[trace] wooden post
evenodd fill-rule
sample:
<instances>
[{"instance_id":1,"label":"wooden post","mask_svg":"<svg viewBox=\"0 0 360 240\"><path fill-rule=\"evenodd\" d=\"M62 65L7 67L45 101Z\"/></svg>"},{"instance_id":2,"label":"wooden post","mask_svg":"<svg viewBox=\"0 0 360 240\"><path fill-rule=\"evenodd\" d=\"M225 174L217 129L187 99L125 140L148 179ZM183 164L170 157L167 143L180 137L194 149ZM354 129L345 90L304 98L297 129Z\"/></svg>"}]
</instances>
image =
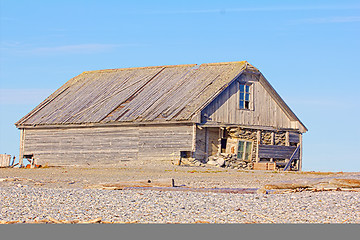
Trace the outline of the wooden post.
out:
<instances>
[{"instance_id":1,"label":"wooden post","mask_svg":"<svg viewBox=\"0 0 360 240\"><path fill-rule=\"evenodd\" d=\"M260 159L259 158L259 146L261 143L261 131L259 130L257 130L257 145L256 158L256 162L258 163Z\"/></svg>"},{"instance_id":2,"label":"wooden post","mask_svg":"<svg viewBox=\"0 0 360 240\"><path fill-rule=\"evenodd\" d=\"M275 135L274 137L274 132L271 132L271 145L274 145L275 139L274 140ZM273 162L273 158L270 158L270 162Z\"/></svg>"},{"instance_id":3,"label":"wooden post","mask_svg":"<svg viewBox=\"0 0 360 240\"><path fill-rule=\"evenodd\" d=\"M207 159L209 155L209 148L208 150L209 146L209 136L208 129L206 126L205 131L205 158Z\"/></svg>"},{"instance_id":4,"label":"wooden post","mask_svg":"<svg viewBox=\"0 0 360 240\"><path fill-rule=\"evenodd\" d=\"M20 144L19 159L19 166L21 167L23 164L24 147L24 141L25 133L25 129L21 128L23 129L20 129Z\"/></svg>"},{"instance_id":5,"label":"wooden post","mask_svg":"<svg viewBox=\"0 0 360 240\"><path fill-rule=\"evenodd\" d=\"M299 159L297 169L298 167L298 171L302 171L302 145L303 147L302 142L302 134L301 132L299 138L300 150L299 148L300 152Z\"/></svg>"},{"instance_id":6,"label":"wooden post","mask_svg":"<svg viewBox=\"0 0 360 240\"><path fill-rule=\"evenodd\" d=\"M285 146L290 146L289 135L289 131L286 131L286 135Z\"/></svg>"},{"instance_id":7,"label":"wooden post","mask_svg":"<svg viewBox=\"0 0 360 240\"><path fill-rule=\"evenodd\" d=\"M221 153L221 138L222 140L224 130L222 129L225 129L221 127L219 128L218 143L218 153Z\"/></svg>"},{"instance_id":8,"label":"wooden post","mask_svg":"<svg viewBox=\"0 0 360 240\"><path fill-rule=\"evenodd\" d=\"M196 146L196 128L197 128L196 124L193 125L192 138L192 148L193 156L191 157L195 157L194 154L195 156Z\"/></svg>"},{"instance_id":9,"label":"wooden post","mask_svg":"<svg viewBox=\"0 0 360 240\"><path fill-rule=\"evenodd\" d=\"M286 131L286 136L285 134L286 137L285 142L285 146L290 146L289 135L289 131ZM287 158L288 159L285 159L286 164L291 160Z\"/></svg>"}]
</instances>

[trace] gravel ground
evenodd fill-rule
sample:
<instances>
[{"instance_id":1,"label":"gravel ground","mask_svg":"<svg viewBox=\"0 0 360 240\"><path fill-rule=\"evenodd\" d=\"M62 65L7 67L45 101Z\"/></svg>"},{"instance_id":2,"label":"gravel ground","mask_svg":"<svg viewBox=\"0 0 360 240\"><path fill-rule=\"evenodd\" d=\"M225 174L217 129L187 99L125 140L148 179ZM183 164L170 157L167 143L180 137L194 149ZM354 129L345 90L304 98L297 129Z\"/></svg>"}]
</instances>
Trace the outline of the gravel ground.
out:
<instances>
[{"instance_id":1,"label":"gravel ground","mask_svg":"<svg viewBox=\"0 0 360 240\"><path fill-rule=\"evenodd\" d=\"M350 192L306 192L287 194L269 194L265 195L251 194L208 193L188 192L179 192L144 190L125 190L121 191L113 190L77 189L60 189L38 188L20 186L18 187L0 187L0 196L1 208L0 219L8 221L18 220L23 221L31 221L52 218L60 220L73 220L77 219L83 221L101 217L103 221L118 222L159 223L287 223L360 223L360 193Z\"/></svg>"},{"instance_id":2,"label":"gravel ground","mask_svg":"<svg viewBox=\"0 0 360 240\"><path fill-rule=\"evenodd\" d=\"M176 186L199 187L218 187L249 188L258 188L268 183L301 179L308 179L331 178L337 177L346 178L355 178L360 179L360 173L311 172L285 172L263 171L239 170L214 167L188 167L162 163L148 165L131 163L123 163L121 167L113 168L56 167L33 169L15 169L0 168L0 178L23 178L32 180L33 181L0 182L0 186L12 186L19 183L31 186L39 186L53 188L83 188L87 186L101 183L122 181L167 178L173 178Z\"/></svg>"},{"instance_id":3,"label":"gravel ground","mask_svg":"<svg viewBox=\"0 0 360 240\"><path fill-rule=\"evenodd\" d=\"M95 168L55 167L35 169L0 169L0 220L7 221L14 221L19 220L23 222L53 218L59 220L76 220L85 221L101 217L102 221L119 222L156 223L360 223L360 192L331 191L327 192L301 192L281 194L244 194L201 192L166 191L148 190L110 190L86 189L90 185L108 182L112 182L139 179L173 178L178 186L184 185L188 187L258 188L268 183L302 179L337 178L360 178L360 173L279 172L247 171L220 168L188 167L169 165L147 165L129 166L125 166L118 168Z\"/></svg>"}]
</instances>

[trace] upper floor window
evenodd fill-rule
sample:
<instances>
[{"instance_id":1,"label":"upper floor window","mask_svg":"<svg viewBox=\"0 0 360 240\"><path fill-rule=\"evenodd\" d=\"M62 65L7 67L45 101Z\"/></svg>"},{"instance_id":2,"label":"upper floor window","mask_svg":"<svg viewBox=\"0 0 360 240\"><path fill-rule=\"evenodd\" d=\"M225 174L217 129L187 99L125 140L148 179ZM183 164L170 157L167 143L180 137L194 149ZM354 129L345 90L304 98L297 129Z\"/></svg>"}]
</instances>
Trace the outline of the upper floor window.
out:
<instances>
[{"instance_id":1,"label":"upper floor window","mask_svg":"<svg viewBox=\"0 0 360 240\"><path fill-rule=\"evenodd\" d=\"M250 90L250 86L242 83L239 84L240 88L239 106L240 109L250 109L250 94L251 94Z\"/></svg>"}]
</instances>

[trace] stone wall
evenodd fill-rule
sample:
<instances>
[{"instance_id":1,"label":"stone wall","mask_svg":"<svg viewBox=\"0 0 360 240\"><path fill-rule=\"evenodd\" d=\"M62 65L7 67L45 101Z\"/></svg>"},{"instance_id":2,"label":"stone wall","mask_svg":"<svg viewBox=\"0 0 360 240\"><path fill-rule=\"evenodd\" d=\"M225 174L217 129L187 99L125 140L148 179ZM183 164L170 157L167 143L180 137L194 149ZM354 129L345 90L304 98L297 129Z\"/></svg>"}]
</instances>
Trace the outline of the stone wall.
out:
<instances>
[{"instance_id":1,"label":"stone wall","mask_svg":"<svg viewBox=\"0 0 360 240\"><path fill-rule=\"evenodd\" d=\"M253 142L252 153L252 162L256 161L257 143L257 130L251 129L229 128L228 131L231 140L232 139L236 139L248 140Z\"/></svg>"},{"instance_id":2,"label":"stone wall","mask_svg":"<svg viewBox=\"0 0 360 240\"><path fill-rule=\"evenodd\" d=\"M229 128L227 129L230 137L229 142L232 143L236 142L232 140L236 140L241 139L244 140L248 140L253 142L252 155L252 162L256 162L257 142L257 131L259 130L253 129L244 129L235 127L233 128ZM284 131L278 131L260 130L261 142L261 144L267 145L271 145L271 139L272 131L274 134L274 145L280 145L285 146L286 144L286 132Z\"/></svg>"},{"instance_id":3,"label":"stone wall","mask_svg":"<svg viewBox=\"0 0 360 240\"><path fill-rule=\"evenodd\" d=\"M285 146L286 140L286 132L284 131L270 131L262 130L261 133L261 144L267 145L271 145L271 133L274 132L274 145L280 145Z\"/></svg>"}]
</instances>

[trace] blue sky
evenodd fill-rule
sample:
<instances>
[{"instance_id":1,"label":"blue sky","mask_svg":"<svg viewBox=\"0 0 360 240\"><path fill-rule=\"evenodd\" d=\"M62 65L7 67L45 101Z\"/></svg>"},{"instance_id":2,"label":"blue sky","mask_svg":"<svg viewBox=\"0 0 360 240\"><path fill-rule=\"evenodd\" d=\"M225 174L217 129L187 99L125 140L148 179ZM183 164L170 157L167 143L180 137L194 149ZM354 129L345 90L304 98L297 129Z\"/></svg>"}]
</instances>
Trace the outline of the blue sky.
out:
<instances>
[{"instance_id":1,"label":"blue sky","mask_svg":"<svg viewBox=\"0 0 360 240\"><path fill-rule=\"evenodd\" d=\"M360 5L359 1L210 1L112 1L108 0L96 1L26 1L0 0L0 152L18 156L19 142L19 132L13 124L31 110L45 98L68 80L84 71L102 69L161 65L220 62L247 60L261 71L309 130L304 136L303 170L326 171L360 171L360 123L360 82Z\"/></svg>"}]
</instances>

